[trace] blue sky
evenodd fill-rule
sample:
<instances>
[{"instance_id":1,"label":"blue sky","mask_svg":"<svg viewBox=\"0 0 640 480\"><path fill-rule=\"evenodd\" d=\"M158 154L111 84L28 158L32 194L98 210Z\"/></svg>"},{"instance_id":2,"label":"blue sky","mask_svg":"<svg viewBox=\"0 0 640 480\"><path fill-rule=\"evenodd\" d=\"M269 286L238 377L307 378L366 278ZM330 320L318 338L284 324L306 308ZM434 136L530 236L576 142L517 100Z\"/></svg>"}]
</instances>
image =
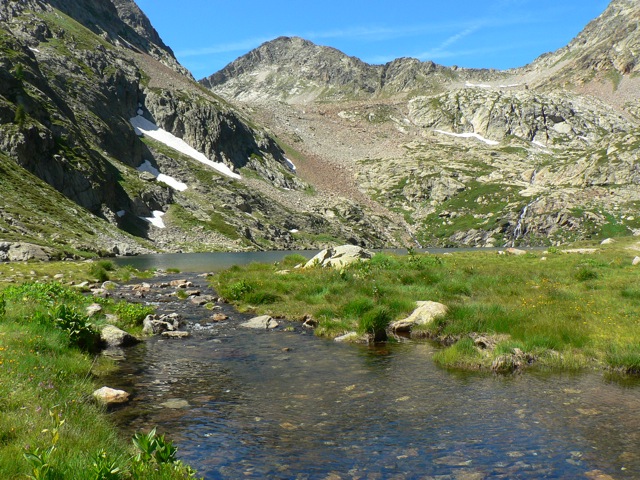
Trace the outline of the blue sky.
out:
<instances>
[{"instance_id":1,"label":"blue sky","mask_svg":"<svg viewBox=\"0 0 640 480\"><path fill-rule=\"evenodd\" d=\"M582 30L587 23L605 10L610 0L369 0L365 1L327 0L306 2L242 0L136 0L165 41L174 51L178 59L198 79L210 75L262 43L280 36L300 36L321 45L330 46L370 63L385 63L398 57L413 57L450 66L503 69L525 65L543 53L555 50L565 45Z\"/></svg>"}]
</instances>

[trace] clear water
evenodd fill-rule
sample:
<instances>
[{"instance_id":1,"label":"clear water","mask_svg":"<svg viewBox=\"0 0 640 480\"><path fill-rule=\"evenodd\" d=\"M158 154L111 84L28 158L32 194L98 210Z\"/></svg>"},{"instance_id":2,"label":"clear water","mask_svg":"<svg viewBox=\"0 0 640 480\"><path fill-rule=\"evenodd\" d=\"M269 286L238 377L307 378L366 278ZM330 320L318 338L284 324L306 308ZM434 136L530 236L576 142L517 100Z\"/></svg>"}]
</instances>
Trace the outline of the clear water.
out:
<instances>
[{"instance_id":1,"label":"clear water","mask_svg":"<svg viewBox=\"0 0 640 480\"><path fill-rule=\"evenodd\" d=\"M129 350L119 372L109 382L134 393L131 404L112 413L125 430L147 430L154 426L171 437L179 448L179 456L208 479L260 478L289 479L367 479L602 478L640 478L640 381L610 381L598 373L571 375L528 372L510 377L447 371L436 367L431 358L437 347L428 343L413 342L372 347L337 344L301 331L252 331L238 326L245 317L224 306L231 319L183 340L153 338ZM195 323L212 313L187 303L159 302L160 312L179 311Z\"/></svg>"}]
</instances>

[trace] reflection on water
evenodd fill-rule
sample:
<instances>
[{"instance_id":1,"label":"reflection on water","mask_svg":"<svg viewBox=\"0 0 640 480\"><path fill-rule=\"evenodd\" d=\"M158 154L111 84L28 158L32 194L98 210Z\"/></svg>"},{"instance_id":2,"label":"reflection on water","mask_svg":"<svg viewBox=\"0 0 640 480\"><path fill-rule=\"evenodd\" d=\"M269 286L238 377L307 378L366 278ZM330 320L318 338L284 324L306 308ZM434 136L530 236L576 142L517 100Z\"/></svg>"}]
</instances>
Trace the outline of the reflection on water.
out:
<instances>
[{"instance_id":1,"label":"reflection on water","mask_svg":"<svg viewBox=\"0 0 640 480\"><path fill-rule=\"evenodd\" d=\"M176 442L180 456L207 478L385 479L442 478L471 479L494 478L595 478L606 473L614 478L640 478L640 384L634 381L624 384L603 380L599 374L553 375L530 373L508 378L482 374L454 373L437 368L431 359L435 347L427 343L408 343L371 347L338 344L298 332L257 332L234 327L241 321L239 314L208 332L196 332L187 340L152 339L130 350L121 371L111 383L135 393L132 404L112 414L126 430L146 430L156 425Z\"/></svg>"}]
</instances>

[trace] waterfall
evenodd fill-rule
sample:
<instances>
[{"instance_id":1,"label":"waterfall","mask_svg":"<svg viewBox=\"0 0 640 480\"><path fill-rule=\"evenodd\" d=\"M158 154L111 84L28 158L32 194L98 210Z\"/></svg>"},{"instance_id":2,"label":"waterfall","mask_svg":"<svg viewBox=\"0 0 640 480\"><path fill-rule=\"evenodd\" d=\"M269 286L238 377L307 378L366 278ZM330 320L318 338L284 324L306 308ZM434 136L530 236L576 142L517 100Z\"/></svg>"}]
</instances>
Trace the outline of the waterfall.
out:
<instances>
[{"instance_id":1,"label":"waterfall","mask_svg":"<svg viewBox=\"0 0 640 480\"><path fill-rule=\"evenodd\" d=\"M511 247L515 247L515 241L523 235L524 231L524 221L530 207L540 199L536 197L536 199L530 202L524 207L519 216L513 234L511 242Z\"/></svg>"},{"instance_id":2,"label":"waterfall","mask_svg":"<svg viewBox=\"0 0 640 480\"><path fill-rule=\"evenodd\" d=\"M411 231L407 228L407 232L411 238L415 243L418 247L418 248L422 249L423 247L422 245Z\"/></svg>"}]
</instances>

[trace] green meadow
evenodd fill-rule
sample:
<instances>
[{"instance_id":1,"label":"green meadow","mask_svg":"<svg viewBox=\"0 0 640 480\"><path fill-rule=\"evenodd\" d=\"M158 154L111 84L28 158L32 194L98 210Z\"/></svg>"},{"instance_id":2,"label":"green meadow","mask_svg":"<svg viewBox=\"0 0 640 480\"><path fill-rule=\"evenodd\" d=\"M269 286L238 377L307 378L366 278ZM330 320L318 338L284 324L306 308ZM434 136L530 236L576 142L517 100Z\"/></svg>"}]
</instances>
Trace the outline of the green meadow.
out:
<instances>
[{"instance_id":1,"label":"green meadow","mask_svg":"<svg viewBox=\"0 0 640 480\"><path fill-rule=\"evenodd\" d=\"M410 253L404 257L379 252L370 260L339 270L316 268L294 268L305 260L298 256L288 257L279 264L253 264L246 267L234 267L215 276L213 282L217 291L243 311L285 317L294 321L310 314L318 323L316 335L332 338L351 332L384 337L389 323L406 317L414 310L416 301L434 301L446 304L449 313L430 324L414 328L410 336L432 339L444 347L433 356L435 361L446 367L469 369L490 369L498 357L516 354L525 359L526 367L561 370L602 369L628 374L640 374L640 266L631 265L637 252L635 239L620 239L610 245L582 245L596 250L591 253L579 253L553 248L546 251L534 251L521 255L500 255L496 252L459 252L443 255ZM479 337L488 338L489 348L474 341ZM397 340L389 333L387 341Z\"/></svg>"}]
</instances>

